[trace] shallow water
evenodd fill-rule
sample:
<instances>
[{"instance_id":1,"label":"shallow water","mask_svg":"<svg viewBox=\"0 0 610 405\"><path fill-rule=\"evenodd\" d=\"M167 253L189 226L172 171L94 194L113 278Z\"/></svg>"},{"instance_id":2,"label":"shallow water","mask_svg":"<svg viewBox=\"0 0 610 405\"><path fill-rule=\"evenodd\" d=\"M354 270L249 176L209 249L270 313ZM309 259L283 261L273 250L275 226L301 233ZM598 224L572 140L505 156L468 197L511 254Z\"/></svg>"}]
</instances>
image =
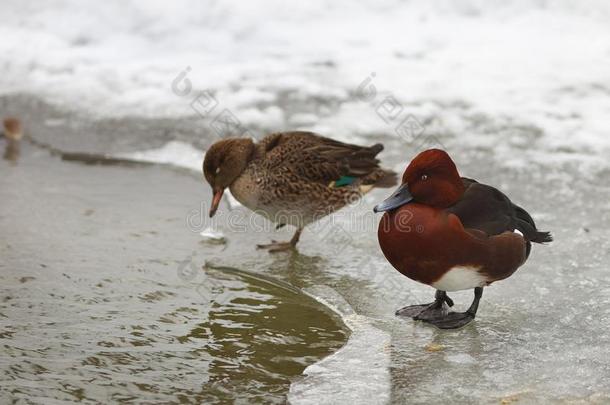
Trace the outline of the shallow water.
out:
<instances>
[{"instance_id":1,"label":"shallow water","mask_svg":"<svg viewBox=\"0 0 610 405\"><path fill-rule=\"evenodd\" d=\"M301 374L304 368L343 346L349 333L337 315L297 289L274 279L233 268L208 266L198 237L187 229L182 218L188 194L195 200L197 192L187 189L194 182L190 177L161 168L102 167L62 162L44 150L25 143L16 165L0 160L2 200L0 207L0 387L0 402L50 403L54 401L179 403L284 403L292 379Z\"/></svg>"}]
</instances>

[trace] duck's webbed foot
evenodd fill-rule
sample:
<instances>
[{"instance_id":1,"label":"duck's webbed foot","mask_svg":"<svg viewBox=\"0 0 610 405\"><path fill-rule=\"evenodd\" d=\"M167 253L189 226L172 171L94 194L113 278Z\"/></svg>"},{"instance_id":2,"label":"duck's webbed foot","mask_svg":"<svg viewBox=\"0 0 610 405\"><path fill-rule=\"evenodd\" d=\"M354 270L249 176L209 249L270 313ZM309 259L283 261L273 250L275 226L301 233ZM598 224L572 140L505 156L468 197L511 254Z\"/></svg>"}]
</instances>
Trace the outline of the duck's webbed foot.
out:
<instances>
[{"instance_id":1,"label":"duck's webbed foot","mask_svg":"<svg viewBox=\"0 0 610 405\"><path fill-rule=\"evenodd\" d=\"M469 309L464 312L450 312L441 317L426 319L419 319L425 322L429 323L441 329L454 329L462 327L474 320L478 307L479 302L482 295L483 288L478 286L475 290L475 297Z\"/></svg>"},{"instance_id":2,"label":"duck's webbed foot","mask_svg":"<svg viewBox=\"0 0 610 405\"><path fill-rule=\"evenodd\" d=\"M286 251L295 249L295 245L290 242L291 241L285 242L280 242L273 240L272 241L272 242L268 244L257 244L257 248L260 249L266 249L271 253Z\"/></svg>"},{"instance_id":3,"label":"duck's webbed foot","mask_svg":"<svg viewBox=\"0 0 610 405\"><path fill-rule=\"evenodd\" d=\"M448 313L444 316L436 318L428 319L420 319L423 321L431 324L435 326L440 329L456 329L464 326L471 322L475 318L475 314L467 311L465 312L452 312Z\"/></svg>"},{"instance_id":4,"label":"duck's webbed foot","mask_svg":"<svg viewBox=\"0 0 610 405\"><path fill-rule=\"evenodd\" d=\"M448 309L447 305L450 307L454 305L453 301L447 295L445 291L437 290L434 302L428 304L407 306L396 311L396 316L406 317L410 317L417 320L435 319L447 315Z\"/></svg>"},{"instance_id":5,"label":"duck's webbed foot","mask_svg":"<svg viewBox=\"0 0 610 405\"><path fill-rule=\"evenodd\" d=\"M257 247L259 249L267 249L270 253L283 252L281 251L296 250L296 244L298 243L302 229L298 228L291 240L286 242L278 242L274 240L269 244L258 244Z\"/></svg>"}]
</instances>

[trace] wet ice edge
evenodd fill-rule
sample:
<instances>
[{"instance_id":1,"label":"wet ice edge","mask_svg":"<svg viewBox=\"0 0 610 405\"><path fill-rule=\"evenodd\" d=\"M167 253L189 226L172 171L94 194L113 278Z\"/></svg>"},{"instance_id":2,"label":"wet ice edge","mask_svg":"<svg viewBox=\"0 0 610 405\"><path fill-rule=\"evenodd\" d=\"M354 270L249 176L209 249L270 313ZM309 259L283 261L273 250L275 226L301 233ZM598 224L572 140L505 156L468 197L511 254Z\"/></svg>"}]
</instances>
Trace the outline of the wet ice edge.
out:
<instances>
[{"instance_id":1,"label":"wet ice edge","mask_svg":"<svg viewBox=\"0 0 610 405\"><path fill-rule=\"evenodd\" d=\"M389 367L390 363L390 335L372 325L369 318L356 313L340 294L329 287L322 286L305 290L304 292L339 315L351 332L348 342L335 353L307 367L304 371L302 377L291 384L287 401L292 404L334 404L339 403L362 404L383 404L388 402L391 388Z\"/></svg>"}]
</instances>

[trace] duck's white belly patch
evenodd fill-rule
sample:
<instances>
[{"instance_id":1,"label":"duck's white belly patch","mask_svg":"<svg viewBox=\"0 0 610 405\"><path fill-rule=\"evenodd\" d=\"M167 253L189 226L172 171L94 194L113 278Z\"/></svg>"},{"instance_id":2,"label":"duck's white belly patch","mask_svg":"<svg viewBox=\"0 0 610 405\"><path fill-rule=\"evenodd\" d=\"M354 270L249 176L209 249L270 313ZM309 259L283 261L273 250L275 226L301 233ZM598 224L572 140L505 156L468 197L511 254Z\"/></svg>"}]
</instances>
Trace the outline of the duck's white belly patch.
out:
<instances>
[{"instance_id":1,"label":"duck's white belly patch","mask_svg":"<svg viewBox=\"0 0 610 405\"><path fill-rule=\"evenodd\" d=\"M486 277L477 271L478 267L462 266L457 266L452 268L439 279L439 280L432 284L433 287L439 290L446 291L455 291L475 288L476 287L481 287L487 284Z\"/></svg>"}]
</instances>

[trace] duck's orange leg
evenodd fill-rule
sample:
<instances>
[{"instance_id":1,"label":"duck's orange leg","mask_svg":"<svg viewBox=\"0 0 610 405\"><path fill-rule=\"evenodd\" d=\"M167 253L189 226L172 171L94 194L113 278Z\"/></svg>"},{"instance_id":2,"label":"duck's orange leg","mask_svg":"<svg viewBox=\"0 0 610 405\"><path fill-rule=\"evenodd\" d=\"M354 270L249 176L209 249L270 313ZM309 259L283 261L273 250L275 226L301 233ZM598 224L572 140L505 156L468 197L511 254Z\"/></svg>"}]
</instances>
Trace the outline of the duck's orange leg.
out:
<instances>
[{"instance_id":1,"label":"duck's orange leg","mask_svg":"<svg viewBox=\"0 0 610 405\"><path fill-rule=\"evenodd\" d=\"M273 253L295 249L296 245L300 239L300 235L302 231L302 228L298 228L293 236L290 241L286 242L278 242L273 239L271 244L258 244L257 247L259 249L268 249L270 253Z\"/></svg>"}]
</instances>

